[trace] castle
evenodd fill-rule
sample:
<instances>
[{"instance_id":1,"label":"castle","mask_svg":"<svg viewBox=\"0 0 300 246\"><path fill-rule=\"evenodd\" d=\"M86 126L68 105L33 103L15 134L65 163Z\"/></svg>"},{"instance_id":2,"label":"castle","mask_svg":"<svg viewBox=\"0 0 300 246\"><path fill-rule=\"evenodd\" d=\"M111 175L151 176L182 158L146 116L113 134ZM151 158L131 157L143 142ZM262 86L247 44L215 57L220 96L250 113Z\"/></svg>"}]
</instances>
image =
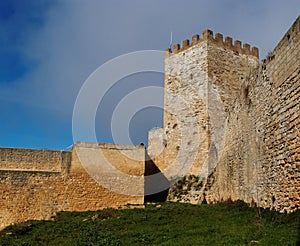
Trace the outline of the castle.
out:
<instances>
[{"instance_id":1,"label":"castle","mask_svg":"<svg viewBox=\"0 0 300 246\"><path fill-rule=\"evenodd\" d=\"M99 143L76 143L70 151L33 150L29 149L0 148L0 228L30 219L49 219L59 211L81 211L102 209L108 207L117 207L127 204L139 204L166 196L167 200L200 203L205 199L210 204L230 199L234 200L241 199L248 203L284 212L292 212L300 208L300 25L300 15L273 51L260 64L258 58L258 49L247 44L242 45L240 41L234 41L229 37L224 38L220 33L214 36L211 30L204 31L201 38L197 35L193 36L191 42L187 40L165 51L165 74L164 127L149 131L148 151L142 146L105 144ZM98 157L98 151L115 167L108 170L105 177L108 181L105 186L94 180L98 177L92 177L82 162L80 156L85 156L93 169L104 160ZM138 183L126 182L122 183L120 171L130 177L138 177ZM112 187L114 183L121 184L123 192L118 192ZM156 190L151 188L160 184L162 188ZM157 174L156 179L146 179Z\"/></svg>"}]
</instances>

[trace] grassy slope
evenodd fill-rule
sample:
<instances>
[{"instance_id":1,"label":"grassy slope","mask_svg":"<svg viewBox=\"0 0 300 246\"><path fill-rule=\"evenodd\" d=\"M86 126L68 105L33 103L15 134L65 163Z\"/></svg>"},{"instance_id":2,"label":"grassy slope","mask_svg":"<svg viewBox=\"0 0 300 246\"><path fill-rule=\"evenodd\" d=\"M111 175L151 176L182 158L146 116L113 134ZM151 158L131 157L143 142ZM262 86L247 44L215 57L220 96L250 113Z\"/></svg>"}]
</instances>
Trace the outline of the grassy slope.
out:
<instances>
[{"instance_id":1,"label":"grassy slope","mask_svg":"<svg viewBox=\"0 0 300 246\"><path fill-rule=\"evenodd\" d=\"M297 245L299 238L300 211L289 215L266 211L260 211L256 208L250 209L241 202L226 204L212 205L200 205L196 206L188 204L170 203L161 204L159 208L154 205L149 205L144 209L108 210L78 213L62 212L57 215L54 221L31 221L15 226L8 227L0 233L0 245L145 245L252 245Z\"/></svg>"}]
</instances>

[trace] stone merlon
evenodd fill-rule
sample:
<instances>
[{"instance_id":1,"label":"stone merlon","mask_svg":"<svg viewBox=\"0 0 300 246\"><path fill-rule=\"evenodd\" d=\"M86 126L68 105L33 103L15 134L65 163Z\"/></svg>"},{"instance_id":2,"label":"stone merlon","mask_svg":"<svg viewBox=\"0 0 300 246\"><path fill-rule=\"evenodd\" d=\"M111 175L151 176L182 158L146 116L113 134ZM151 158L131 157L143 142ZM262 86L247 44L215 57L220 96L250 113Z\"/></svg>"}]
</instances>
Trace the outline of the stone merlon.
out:
<instances>
[{"instance_id":1,"label":"stone merlon","mask_svg":"<svg viewBox=\"0 0 300 246\"><path fill-rule=\"evenodd\" d=\"M227 50L231 50L240 54L243 54L256 57L257 58L259 58L259 51L257 47L253 47L251 48L249 44L245 43L242 46L242 42L238 40L235 40L233 45L233 39L230 37L225 37L225 42L223 39L223 35L219 33L216 33L214 38L213 31L206 29L208 30L204 30L202 34L202 38L197 34L193 35L191 43L188 39L182 41L182 45L180 47L180 44L175 44L173 47L173 52L170 48L166 49L166 53L168 54L172 53L176 54L177 53L185 50L192 46L193 46L201 42L208 42L211 44L218 46Z\"/></svg>"}]
</instances>

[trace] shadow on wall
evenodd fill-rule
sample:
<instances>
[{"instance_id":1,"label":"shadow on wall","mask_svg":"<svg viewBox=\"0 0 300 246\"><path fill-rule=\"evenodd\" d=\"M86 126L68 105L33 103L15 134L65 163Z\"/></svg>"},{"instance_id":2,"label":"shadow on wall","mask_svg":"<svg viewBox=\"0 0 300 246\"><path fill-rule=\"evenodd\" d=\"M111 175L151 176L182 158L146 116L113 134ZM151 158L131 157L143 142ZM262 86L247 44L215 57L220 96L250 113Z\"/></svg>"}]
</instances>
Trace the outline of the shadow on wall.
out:
<instances>
[{"instance_id":1,"label":"shadow on wall","mask_svg":"<svg viewBox=\"0 0 300 246\"><path fill-rule=\"evenodd\" d=\"M165 202L167 198L170 184L168 180L161 171L155 164L153 161L146 152L145 155L145 170L144 177L145 175L144 188L144 195L145 193L144 201L145 203L150 202Z\"/></svg>"}]
</instances>

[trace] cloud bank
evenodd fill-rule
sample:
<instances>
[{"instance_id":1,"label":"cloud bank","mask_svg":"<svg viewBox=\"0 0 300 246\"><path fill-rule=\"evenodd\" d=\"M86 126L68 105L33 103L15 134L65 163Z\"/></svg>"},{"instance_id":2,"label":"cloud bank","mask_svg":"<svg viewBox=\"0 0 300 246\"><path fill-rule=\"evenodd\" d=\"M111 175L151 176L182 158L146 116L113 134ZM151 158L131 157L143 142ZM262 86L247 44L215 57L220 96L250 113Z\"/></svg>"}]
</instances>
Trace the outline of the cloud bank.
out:
<instances>
[{"instance_id":1,"label":"cloud bank","mask_svg":"<svg viewBox=\"0 0 300 246\"><path fill-rule=\"evenodd\" d=\"M173 31L173 43L178 43L207 28L258 47L262 58L275 47L283 35L299 14L300 4L299 0L281 1L238 1L228 0L222 1L194 0L187 3L182 1L140 1L136 0L124 1L98 1L94 0L86 1L30 1L13 1L9 4L2 4L0 17L1 53L0 99L2 116L6 123L3 123L0 132L0 145L9 146L63 148L72 143L71 124L73 106L80 88L89 75L98 67L112 58L132 51L153 49L162 50L169 46L170 32ZM128 88L135 88L151 85L162 85L162 76L145 75L141 77L126 78L110 96L111 100L107 99L107 111L102 111L97 115L99 126L98 136L100 141L112 141L109 120L116 99L121 100ZM162 124L161 111L146 112L149 118L158 117L157 121L147 124L146 117L136 117L129 130L133 139L137 141L147 141L136 137L152 126ZM161 99L163 95L153 95Z\"/></svg>"}]
</instances>

